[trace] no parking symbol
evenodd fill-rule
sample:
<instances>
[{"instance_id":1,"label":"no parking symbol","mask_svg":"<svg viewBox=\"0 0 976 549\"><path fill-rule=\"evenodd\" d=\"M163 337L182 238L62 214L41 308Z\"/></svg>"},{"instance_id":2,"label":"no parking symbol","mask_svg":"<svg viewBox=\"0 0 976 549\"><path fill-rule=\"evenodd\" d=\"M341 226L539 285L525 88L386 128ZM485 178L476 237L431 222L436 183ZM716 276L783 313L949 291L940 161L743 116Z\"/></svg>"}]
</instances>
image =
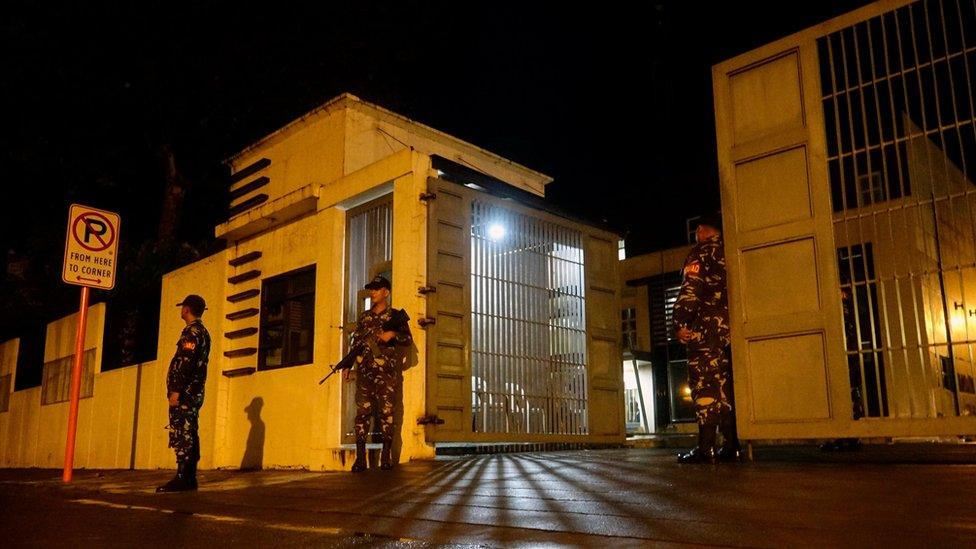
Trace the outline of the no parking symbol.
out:
<instances>
[{"instance_id":1,"label":"no parking symbol","mask_svg":"<svg viewBox=\"0 0 976 549\"><path fill-rule=\"evenodd\" d=\"M120 218L118 214L85 206L75 204L70 207L62 278L65 283L104 289L112 289L115 284L115 279Z\"/></svg>"}]
</instances>

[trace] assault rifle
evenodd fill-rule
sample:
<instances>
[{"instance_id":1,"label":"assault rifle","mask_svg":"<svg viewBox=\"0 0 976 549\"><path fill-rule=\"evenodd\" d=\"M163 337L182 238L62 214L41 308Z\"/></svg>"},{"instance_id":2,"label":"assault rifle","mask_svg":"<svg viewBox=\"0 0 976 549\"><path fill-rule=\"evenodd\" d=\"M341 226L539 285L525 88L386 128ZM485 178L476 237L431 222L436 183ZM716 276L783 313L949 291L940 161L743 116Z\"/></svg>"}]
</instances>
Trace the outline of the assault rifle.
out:
<instances>
[{"instance_id":1,"label":"assault rifle","mask_svg":"<svg viewBox=\"0 0 976 549\"><path fill-rule=\"evenodd\" d=\"M370 348L374 356L378 354L377 341L377 337L373 334L371 334L363 340L356 339L353 344L348 353L337 363L333 366L328 374L319 381L319 385L323 384L326 380L339 371L353 368L356 364L356 357L364 355L367 346ZM382 325L381 330L384 332L388 331L401 332L409 329L408 325L409 317L407 313L401 309L392 309L391 318Z\"/></svg>"}]
</instances>

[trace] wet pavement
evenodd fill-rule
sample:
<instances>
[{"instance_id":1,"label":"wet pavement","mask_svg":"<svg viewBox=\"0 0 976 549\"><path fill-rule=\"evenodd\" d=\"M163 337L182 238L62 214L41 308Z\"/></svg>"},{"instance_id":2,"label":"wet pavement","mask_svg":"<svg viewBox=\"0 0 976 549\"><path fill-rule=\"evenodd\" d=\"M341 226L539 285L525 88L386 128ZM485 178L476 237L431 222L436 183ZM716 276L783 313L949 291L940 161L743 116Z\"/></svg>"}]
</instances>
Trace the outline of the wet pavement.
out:
<instances>
[{"instance_id":1,"label":"wet pavement","mask_svg":"<svg viewBox=\"0 0 976 549\"><path fill-rule=\"evenodd\" d=\"M756 463L716 465L677 465L672 449L625 449L462 456L405 464L392 471L369 470L361 474L294 471L202 471L199 492L157 495L152 490L171 476L173 471L78 471L72 485L61 485L59 470L0 470L0 526L6 545L116 545L171 546L276 545L425 547L430 546L597 546L702 545L752 547L823 546L971 546L976 532L976 449L967 445L941 453L915 445L908 447L865 448L862 452L823 455L814 449L758 450Z\"/></svg>"}]
</instances>

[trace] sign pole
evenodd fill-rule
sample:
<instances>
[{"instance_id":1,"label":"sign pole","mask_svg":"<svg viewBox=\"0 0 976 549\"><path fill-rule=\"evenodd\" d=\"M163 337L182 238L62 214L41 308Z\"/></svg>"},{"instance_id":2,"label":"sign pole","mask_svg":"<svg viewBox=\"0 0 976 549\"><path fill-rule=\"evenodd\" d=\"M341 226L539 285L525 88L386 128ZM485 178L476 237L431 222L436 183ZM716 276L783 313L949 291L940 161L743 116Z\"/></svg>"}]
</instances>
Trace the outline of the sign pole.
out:
<instances>
[{"instance_id":1,"label":"sign pole","mask_svg":"<svg viewBox=\"0 0 976 549\"><path fill-rule=\"evenodd\" d=\"M75 353L72 371L70 401L64 464L62 479L64 483L71 483L73 474L73 464L81 383L90 288L110 290L114 287L118 260L117 253L119 238L120 216L116 213L77 204L71 204L69 211L62 279L66 283L82 287L75 346Z\"/></svg>"},{"instance_id":2,"label":"sign pole","mask_svg":"<svg viewBox=\"0 0 976 549\"><path fill-rule=\"evenodd\" d=\"M63 475L62 479L64 483L70 483L72 479L76 432L83 358L90 288L86 286L82 286L75 345L75 354L72 371L70 401L66 446Z\"/></svg>"}]
</instances>

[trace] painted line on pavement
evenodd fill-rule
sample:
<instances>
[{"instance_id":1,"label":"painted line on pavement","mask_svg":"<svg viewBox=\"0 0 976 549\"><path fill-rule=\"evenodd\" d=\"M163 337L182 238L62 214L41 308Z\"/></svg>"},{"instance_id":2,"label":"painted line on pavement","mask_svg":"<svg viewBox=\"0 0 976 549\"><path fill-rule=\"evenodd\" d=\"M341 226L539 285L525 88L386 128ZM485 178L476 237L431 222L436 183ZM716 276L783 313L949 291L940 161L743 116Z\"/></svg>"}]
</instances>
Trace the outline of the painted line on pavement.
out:
<instances>
[{"instance_id":1,"label":"painted line on pavement","mask_svg":"<svg viewBox=\"0 0 976 549\"><path fill-rule=\"evenodd\" d=\"M288 531L335 535L368 535L380 538L385 538L388 536L349 531L334 527L305 526L283 523L271 523L256 521L250 521L254 524L268 528ZM86 499L75 499L70 502L88 505L96 505L116 509L150 511L172 514L177 514L175 510L154 507L114 503L102 500ZM212 521L240 523L249 522L243 518L231 516L189 512L184 514ZM395 538L404 543L420 543L420 540L405 537Z\"/></svg>"},{"instance_id":2,"label":"painted line on pavement","mask_svg":"<svg viewBox=\"0 0 976 549\"><path fill-rule=\"evenodd\" d=\"M101 500L83 499L76 499L71 502L89 505L97 505L117 509L153 511L172 514L176 511L145 506L122 504L118 504Z\"/></svg>"}]
</instances>

